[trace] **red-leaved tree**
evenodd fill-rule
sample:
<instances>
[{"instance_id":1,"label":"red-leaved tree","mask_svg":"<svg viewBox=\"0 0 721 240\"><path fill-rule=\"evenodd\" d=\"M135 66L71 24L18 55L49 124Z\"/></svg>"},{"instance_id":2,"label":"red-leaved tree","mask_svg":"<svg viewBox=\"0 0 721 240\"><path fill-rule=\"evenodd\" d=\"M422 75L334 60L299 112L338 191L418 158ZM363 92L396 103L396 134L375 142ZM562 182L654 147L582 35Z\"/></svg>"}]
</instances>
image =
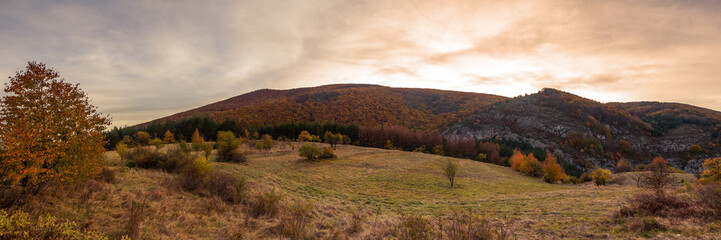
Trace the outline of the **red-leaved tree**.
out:
<instances>
[{"instance_id":1,"label":"red-leaved tree","mask_svg":"<svg viewBox=\"0 0 721 240\"><path fill-rule=\"evenodd\" d=\"M110 122L108 116L102 116L90 102L85 94L77 85L70 84L59 78L59 74L41 63L29 62L25 71L17 72L5 86L6 95L0 103L0 176L5 183L19 184L26 190L37 192L44 183L53 182L59 184L74 183L95 175L101 171L104 140L102 132Z\"/></svg>"}]
</instances>

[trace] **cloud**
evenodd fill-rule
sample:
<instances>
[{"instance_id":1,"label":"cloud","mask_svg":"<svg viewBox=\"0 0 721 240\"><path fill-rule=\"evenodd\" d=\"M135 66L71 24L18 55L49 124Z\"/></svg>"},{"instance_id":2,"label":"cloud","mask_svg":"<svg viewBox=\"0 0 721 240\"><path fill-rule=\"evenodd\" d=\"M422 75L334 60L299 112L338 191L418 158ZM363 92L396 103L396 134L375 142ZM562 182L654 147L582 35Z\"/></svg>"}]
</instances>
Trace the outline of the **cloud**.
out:
<instances>
[{"instance_id":1,"label":"cloud","mask_svg":"<svg viewBox=\"0 0 721 240\"><path fill-rule=\"evenodd\" d=\"M60 72L69 82L78 82L103 112L112 114L116 125L136 124L261 88L283 89L344 82L381 84L400 87L420 87L482 92L512 96L536 91L543 87L553 87L587 95L601 101L653 100L683 102L721 110L720 84L717 76L721 75L721 4L717 1L519 1L424 1L420 0L386 1L375 0L355 1L325 0L287 1L250 0L246 1L132 1L128 2L64 1L6 1L0 11L0 72L8 76L23 68L27 60L43 61Z\"/></svg>"}]
</instances>

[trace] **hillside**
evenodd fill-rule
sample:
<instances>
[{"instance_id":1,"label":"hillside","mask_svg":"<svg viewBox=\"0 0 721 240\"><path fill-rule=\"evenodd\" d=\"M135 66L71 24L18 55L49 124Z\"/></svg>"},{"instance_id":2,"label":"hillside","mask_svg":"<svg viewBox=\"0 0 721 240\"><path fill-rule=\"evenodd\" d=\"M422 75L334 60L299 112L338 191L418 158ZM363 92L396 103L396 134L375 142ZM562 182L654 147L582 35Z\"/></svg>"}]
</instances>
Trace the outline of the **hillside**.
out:
<instances>
[{"instance_id":1,"label":"hillside","mask_svg":"<svg viewBox=\"0 0 721 240\"><path fill-rule=\"evenodd\" d=\"M720 151L717 143L719 140L715 120L721 113L681 104L610 103L605 104L553 89L544 89L537 93L499 102L483 108L473 115L445 131L450 135L471 136L480 139L510 139L527 142L537 147L555 150L559 154L581 165L586 165L585 161L592 161L594 165L612 168L621 156L637 163L647 163L653 156L662 155L668 158L675 167L689 171L698 171L702 159ZM690 154L688 150L692 144L703 145L705 153ZM677 121L685 124L658 124L667 118L682 119Z\"/></svg>"},{"instance_id":2,"label":"hillside","mask_svg":"<svg viewBox=\"0 0 721 240\"><path fill-rule=\"evenodd\" d=\"M252 92L152 121L141 126L154 122L161 122L184 119L196 116L207 116L217 121L228 119L234 119L242 125L261 125L291 122L324 122L353 123L365 126L398 125L416 129L435 130L446 128L448 123L469 116L475 109L506 98L494 95L429 89L393 88L375 85L362 85L340 84L285 90L275 90L265 89Z\"/></svg>"},{"instance_id":3,"label":"hillside","mask_svg":"<svg viewBox=\"0 0 721 240\"><path fill-rule=\"evenodd\" d=\"M116 237L121 233L128 201L147 199L147 215L140 225L141 239L231 239L240 232L247 239L279 239L278 224L293 203L311 203L310 231L314 239L371 239L392 238L402 214L415 214L440 219L451 214L454 209L474 210L496 223L503 223L520 239L596 239L611 236L627 238L636 234L625 232L624 226L613 226L611 233L605 219L637 188L615 185L598 188L591 184L571 185L548 184L539 179L524 176L504 167L463 159L454 159L461 167L457 188L449 189L439 166L450 158L435 155L340 145L336 152L339 158L315 163L303 161L289 145L295 143L283 142L274 147L272 151L260 153L246 146L241 148L250 153L247 164L212 162L215 170L248 178L249 198L271 190L281 194L281 217L249 217L241 205L225 203L219 200L182 191L174 183L175 175L154 170L132 169L120 176L118 182L113 184L94 183L95 188L84 206L79 199L44 203L42 208L57 216L65 216L90 228ZM116 153L108 151L106 159L113 164L121 165ZM352 227L355 221L360 225Z\"/></svg>"}]
</instances>

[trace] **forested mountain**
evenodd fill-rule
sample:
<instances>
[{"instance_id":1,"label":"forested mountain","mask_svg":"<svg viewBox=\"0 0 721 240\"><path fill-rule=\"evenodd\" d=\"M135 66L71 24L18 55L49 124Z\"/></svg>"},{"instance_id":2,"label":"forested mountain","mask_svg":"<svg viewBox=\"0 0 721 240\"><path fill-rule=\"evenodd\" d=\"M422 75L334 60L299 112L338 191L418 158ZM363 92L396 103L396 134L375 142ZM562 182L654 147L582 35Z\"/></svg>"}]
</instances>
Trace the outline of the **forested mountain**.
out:
<instances>
[{"instance_id":1,"label":"forested mountain","mask_svg":"<svg viewBox=\"0 0 721 240\"><path fill-rule=\"evenodd\" d=\"M352 123L364 126L398 125L414 129L437 130L447 127L448 123L466 117L481 107L506 98L494 95L429 89L393 88L375 85L362 85L341 84L285 90L273 90L267 89L259 90L152 121L153 122L175 121L196 116L206 116L218 121L233 119L243 125L264 125L291 122L323 122Z\"/></svg>"},{"instance_id":2,"label":"forested mountain","mask_svg":"<svg viewBox=\"0 0 721 240\"><path fill-rule=\"evenodd\" d=\"M534 94L509 98L494 95L429 89L395 88L373 85L343 84L285 90L275 90L263 89L145 123L141 127L154 123L161 123L197 117L208 117L218 122L230 119L234 120L241 126L262 126L293 122L300 123L326 123L355 124L368 127L399 126L416 130L440 132L449 139L455 138L472 137L478 140L507 140L530 144L531 146L553 152L583 167L594 165L612 168L619 159L624 158L636 164L647 163L655 156L661 155L667 158L676 168L697 172L703 159L720 153L721 112L677 103L641 102L623 103L602 103L554 89L544 89ZM700 147L692 150L693 145Z\"/></svg>"}]
</instances>

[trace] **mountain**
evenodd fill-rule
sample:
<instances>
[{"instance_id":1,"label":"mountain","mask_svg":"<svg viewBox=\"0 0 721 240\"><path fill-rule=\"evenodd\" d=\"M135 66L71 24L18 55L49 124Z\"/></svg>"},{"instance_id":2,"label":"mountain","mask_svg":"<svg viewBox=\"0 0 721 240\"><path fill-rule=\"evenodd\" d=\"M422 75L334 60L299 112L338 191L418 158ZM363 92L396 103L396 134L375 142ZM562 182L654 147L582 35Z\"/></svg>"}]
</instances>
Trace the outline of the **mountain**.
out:
<instances>
[{"instance_id":1,"label":"mountain","mask_svg":"<svg viewBox=\"0 0 721 240\"><path fill-rule=\"evenodd\" d=\"M196 116L207 116L218 121L233 119L244 125L264 125L291 122L324 122L353 123L366 126L396 125L425 130L437 130L446 128L449 122L457 121L464 118L477 109L497 101L506 99L505 97L486 94L428 89L394 88L375 85L347 84L339 84L314 87L283 90L262 89L159 119L139 125L144 126L154 122L175 121Z\"/></svg>"},{"instance_id":2,"label":"mountain","mask_svg":"<svg viewBox=\"0 0 721 240\"><path fill-rule=\"evenodd\" d=\"M374 85L352 84L339 84L286 90L259 90L145 123L140 126L184 119L197 116L209 117L218 121L233 119L244 125L265 125L292 122L325 122L352 123L364 126L402 126L413 129L433 131L441 131L447 138L472 137L483 140L502 140L526 143L538 148L550 150L582 167L594 165L613 169L620 158L625 158L635 164L648 163L655 156L665 156L674 167L688 171L698 172L704 159L721 153L721 143L719 131L721 127L721 112L677 103L641 102L619 103L602 103L555 89L544 89L534 94L509 98L486 94L428 89L396 88ZM701 150L691 151L692 144L700 146Z\"/></svg>"},{"instance_id":3,"label":"mountain","mask_svg":"<svg viewBox=\"0 0 721 240\"><path fill-rule=\"evenodd\" d=\"M554 89L544 89L537 93L506 100L481 108L474 114L446 130L445 135L458 136L472 136L478 139L502 139L526 142L536 147L549 149L581 166L591 164L608 168L613 168L617 160L623 157L635 163L647 163L654 157L660 155L666 157L675 167L697 173L703 160L720 152L718 134L721 121L721 113L712 110L674 103L609 103L605 104ZM690 145L702 145L703 152L690 152Z\"/></svg>"}]
</instances>

